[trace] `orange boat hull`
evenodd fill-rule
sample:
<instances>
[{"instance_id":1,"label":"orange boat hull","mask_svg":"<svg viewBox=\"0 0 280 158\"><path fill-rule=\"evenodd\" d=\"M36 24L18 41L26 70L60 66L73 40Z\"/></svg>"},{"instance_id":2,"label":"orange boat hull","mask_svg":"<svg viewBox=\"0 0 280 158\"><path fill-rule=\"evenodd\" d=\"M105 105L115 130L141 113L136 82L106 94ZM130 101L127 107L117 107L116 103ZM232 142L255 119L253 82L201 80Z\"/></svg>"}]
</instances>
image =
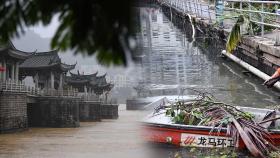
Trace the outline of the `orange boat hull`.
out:
<instances>
[{"instance_id":1,"label":"orange boat hull","mask_svg":"<svg viewBox=\"0 0 280 158\"><path fill-rule=\"evenodd\" d=\"M162 124L144 123L143 126L143 136L146 141L157 143L165 143L172 144L177 146L181 146L212 147L234 147L235 145L230 137L226 136L226 129L222 129L219 133L215 130L211 132L212 127L201 126L197 127L193 126L183 125L184 126L178 125L179 126L167 124L166 125ZM271 131L270 139L272 143L276 146L280 146L280 131ZM244 149L245 147L244 142L240 139L238 142L236 147L240 149Z\"/></svg>"}]
</instances>

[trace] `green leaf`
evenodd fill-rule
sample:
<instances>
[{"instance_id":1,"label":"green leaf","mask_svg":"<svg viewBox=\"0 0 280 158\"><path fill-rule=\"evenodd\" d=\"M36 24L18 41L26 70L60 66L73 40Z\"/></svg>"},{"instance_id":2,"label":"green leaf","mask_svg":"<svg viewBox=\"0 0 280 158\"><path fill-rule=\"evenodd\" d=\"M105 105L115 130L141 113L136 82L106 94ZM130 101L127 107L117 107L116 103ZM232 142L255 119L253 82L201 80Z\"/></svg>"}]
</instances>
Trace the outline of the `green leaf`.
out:
<instances>
[{"instance_id":1,"label":"green leaf","mask_svg":"<svg viewBox=\"0 0 280 158\"><path fill-rule=\"evenodd\" d=\"M248 18L243 15L240 15L237 20L230 33L227 40L226 47L227 52L232 53L233 51L237 46L241 40L241 24L245 29L246 30L251 30L250 27L251 26L250 23L251 23L248 19Z\"/></svg>"},{"instance_id":2,"label":"green leaf","mask_svg":"<svg viewBox=\"0 0 280 158\"><path fill-rule=\"evenodd\" d=\"M171 111L171 117L174 117L175 115L175 111Z\"/></svg>"},{"instance_id":3,"label":"green leaf","mask_svg":"<svg viewBox=\"0 0 280 158\"><path fill-rule=\"evenodd\" d=\"M170 116L171 114L171 109L167 109L166 112L166 116Z\"/></svg>"},{"instance_id":4,"label":"green leaf","mask_svg":"<svg viewBox=\"0 0 280 158\"><path fill-rule=\"evenodd\" d=\"M73 52L78 53L92 55L96 55L99 62L108 65L113 64L118 65L127 65L126 54L133 50L129 46L129 40L132 36L133 33L131 13L132 1L128 0L116 1L105 0L101 1L85 0L30 0L32 1L24 0L17 0L13 1L7 0L3 0L0 4L0 36L4 42L19 36L20 31L24 31L23 28L35 26L39 23L46 25L50 24L53 17L57 15L59 19L59 26L51 42L52 49L58 49L63 51L68 50L73 50ZM135 19L134 23L140 22Z\"/></svg>"}]
</instances>

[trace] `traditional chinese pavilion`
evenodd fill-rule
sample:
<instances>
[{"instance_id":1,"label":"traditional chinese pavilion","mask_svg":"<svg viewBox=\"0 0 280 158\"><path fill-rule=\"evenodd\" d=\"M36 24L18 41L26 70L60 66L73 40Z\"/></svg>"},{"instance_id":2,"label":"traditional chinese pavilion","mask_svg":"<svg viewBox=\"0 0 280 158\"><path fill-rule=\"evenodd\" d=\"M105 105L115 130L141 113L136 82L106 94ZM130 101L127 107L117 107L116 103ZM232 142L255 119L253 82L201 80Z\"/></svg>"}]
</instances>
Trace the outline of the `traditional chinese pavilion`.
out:
<instances>
[{"instance_id":1,"label":"traditional chinese pavilion","mask_svg":"<svg viewBox=\"0 0 280 158\"><path fill-rule=\"evenodd\" d=\"M67 76L66 79L66 83L79 90L79 92L92 93L94 92L95 94L100 95L106 92L110 92L113 87L113 84L107 82L106 78L106 74L99 76L97 76L97 71L96 73L87 75L81 74L78 72L77 74L71 73L70 72L70 76Z\"/></svg>"},{"instance_id":2,"label":"traditional chinese pavilion","mask_svg":"<svg viewBox=\"0 0 280 158\"><path fill-rule=\"evenodd\" d=\"M26 59L31 55L34 53L30 52L26 52L16 49L14 45L13 45L11 41L10 41L5 44L0 44L0 70L1 68L0 75L0 81L4 82L8 80L15 82L18 82L19 78L19 65Z\"/></svg>"},{"instance_id":3,"label":"traditional chinese pavilion","mask_svg":"<svg viewBox=\"0 0 280 158\"><path fill-rule=\"evenodd\" d=\"M42 89L62 89L64 84L65 77L67 72L75 68L76 64L70 65L63 63L62 62L58 54L58 50L52 50L54 51L45 52L41 52L35 53L30 56L21 64L20 65L20 74L21 78L25 78L27 76L32 76L34 80L35 86L36 87Z\"/></svg>"}]
</instances>

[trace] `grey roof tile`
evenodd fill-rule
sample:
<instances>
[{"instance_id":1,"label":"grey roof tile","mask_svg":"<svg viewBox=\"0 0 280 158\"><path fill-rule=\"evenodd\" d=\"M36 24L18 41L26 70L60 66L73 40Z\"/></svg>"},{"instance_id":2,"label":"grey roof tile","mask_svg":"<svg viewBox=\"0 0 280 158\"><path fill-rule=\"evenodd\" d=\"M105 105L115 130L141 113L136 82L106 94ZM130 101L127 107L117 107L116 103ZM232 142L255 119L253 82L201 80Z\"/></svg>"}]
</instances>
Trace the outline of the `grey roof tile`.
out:
<instances>
[{"instance_id":1,"label":"grey roof tile","mask_svg":"<svg viewBox=\"0 0 280 158\"><path fill-rule=\"evenodd\" d=\"M58 54L57 50L53 50L55 51L45 52L34 53L33 55L32 55L21 64L20 67L22 69L27 69L50 68L56 66L58 66L55 68L58 68L63 71L66 71L71 70L75 68L76 64L72 65L68 65L68 64L61 63L61 60Z\"/></svg>"},{"instance_id":2,"label":"grey roof tile","mask_svg":"<svg viewBox=\"0 0 280 158\"><path fill-rule=\"evenodd\" d=\"M34 68L45 67L49 67L54 65L62 63L58 55L57 50L53 50L55 51L45 52L35 53L23 62L20 66L20 68Z\"/></svg>"}]
</instances>

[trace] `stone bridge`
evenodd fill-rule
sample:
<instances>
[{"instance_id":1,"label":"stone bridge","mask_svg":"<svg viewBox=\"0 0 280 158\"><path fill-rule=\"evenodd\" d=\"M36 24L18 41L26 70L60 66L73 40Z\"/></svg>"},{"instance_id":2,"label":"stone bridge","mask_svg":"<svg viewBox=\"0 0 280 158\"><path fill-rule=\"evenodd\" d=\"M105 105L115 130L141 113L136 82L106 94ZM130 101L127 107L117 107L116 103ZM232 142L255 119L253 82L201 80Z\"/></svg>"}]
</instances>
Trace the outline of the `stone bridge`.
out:
<instances>
[{"instance_id":1,"label":"stone bridge","mask_svg":"<svg viewBox=\"0 0 280 158\"><path fill-rule=\"evenodd\" d=\"M88 97L79 96L74 90L70 91L64 91L64 96L62 92L54 91L35 93L29 90L22 85L18 85L14 84L13 86L6 83L4 87L2 82L0 85L0 133L15 131L26 129L29 127L79 127L81 121L100 121L103 119L118 119L118 105L115 103L107 103L101 100L91 99ZM7 88L6 85L9 85Z\"/></svg>"}]
</instances>

